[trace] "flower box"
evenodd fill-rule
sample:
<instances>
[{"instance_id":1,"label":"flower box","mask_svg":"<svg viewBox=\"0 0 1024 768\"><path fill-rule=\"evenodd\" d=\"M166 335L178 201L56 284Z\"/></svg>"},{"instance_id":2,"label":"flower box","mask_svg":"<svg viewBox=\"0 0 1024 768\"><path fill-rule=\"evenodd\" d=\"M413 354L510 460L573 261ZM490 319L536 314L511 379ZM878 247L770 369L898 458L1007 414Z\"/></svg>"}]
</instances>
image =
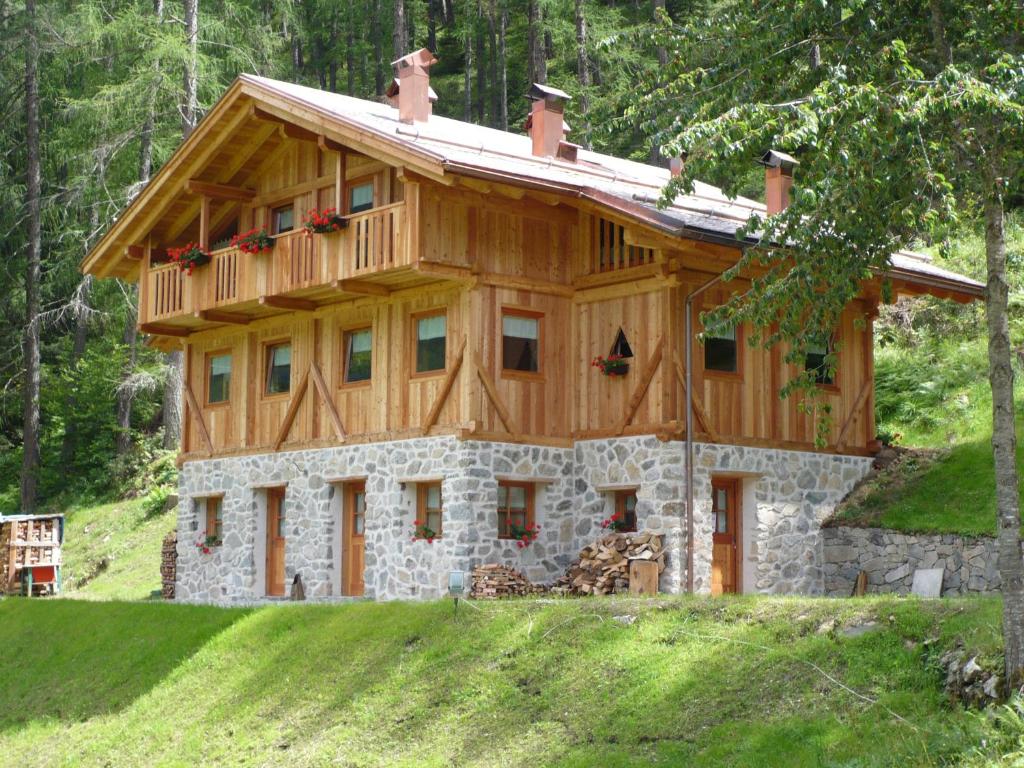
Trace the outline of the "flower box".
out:
<instances>
[{"instance_id":1,"label":"flower box","mask_svg":"<svg viewBox=\"0 0 1024 768\"><path fill-rule=\"evenodd\" d=\"M177 264L180 270L190 276L196 267L205 265L210 262L211 258L210 254L205 251L196 243L191 242L180 248L170 248L167 250L168 260L172 263Z\"/></svg>"},{"instance_id":2,"label":"flower box","mask_svg":"<svg viewBox=\"0 0 1024 768\"><path fill-rule=\"evenodd\" d=\"M607 358L600 356L593 359L592 365L600 370L603 375L611 377L620 377L626 375L629 370L629 364L626 359L619 355L611 355Z\"/></svg>"},{"instance_id":3,"label":"flower box","mask_svg":"<svg viewBox=\"0 0 1024 768\"><path fill-rule=\"evenodd\" d=\"M315 208L308 211L303 221L303 226L306 230L308 235L329 233L343 229L347 226L347 219L338 213L336 208L328 208L321 210Z\"/></svg>"}]
</instances>

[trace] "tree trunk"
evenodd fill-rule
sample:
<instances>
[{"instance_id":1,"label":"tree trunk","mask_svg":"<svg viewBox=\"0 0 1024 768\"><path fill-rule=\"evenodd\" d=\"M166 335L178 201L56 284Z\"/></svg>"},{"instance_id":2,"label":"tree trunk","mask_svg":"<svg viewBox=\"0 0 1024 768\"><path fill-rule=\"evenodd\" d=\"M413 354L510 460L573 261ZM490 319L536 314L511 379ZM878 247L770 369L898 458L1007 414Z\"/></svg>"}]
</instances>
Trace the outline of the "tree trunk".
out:
<instances>
[{"instance_id":1,"label":"tree trunk","mask_svg":"<svg viewBox=\"0 0 1024 768\"><path fill-rule=\"evenodd\" d=\"M528 0L527 14L528 18L527 42L528 46L528 80L532 83L546 84L547 80L547 74L544 31L539 4L539 0Z\"/></svg>"},{"instance_id":2,"label":"tree trunk","mask_svg":"<svg viewBox=\"0 0 1024 768\"><path fill-rule=\"evenodd\" d=\"M508 20L507 9L503 1L500 10L498 32L499 102L499 128L504 131L508 131L509 120L508 111L508 89L507 66L506 37Z\"/></svg>"},{"instance_id":3,"label":"tree trunk","mask_svg":"<svg viewBox=\"0 0 1024 768\"><path fill-rule=\"evenodd\" d=\"M582 119L581 144L585 149L591 149L591 128L589 116L589 90L591 83L589 57L587 51L587 31L584 4L583 0L575 0L575 14L576 26L578 78L580 87L580 111Z\"/></svg>"},{"instance_id":4,"label":"tree trunk","mask_svg":"<svg viewBox=\"0 0 1024 768\"><path fill-rule=\"evenodd\" d=\"M26 188L27 227L26 306L24 352L25 371L24 392L23 460L21 482L21 511L26 514L34 513L37 501L40 458L39 434L40 428L40 303L39 288L41 269L41 170L39 124L38 62L39 52L36 24L36 0L26 0L25 7L26 20L25 103L27 169Z\"/></svg>"},{"instance_id":5,"label":"tree trunk","mask_svg":"<svg viewBox=\"0 0 1024 768\"><path fill-rule=\"evenodd\" d=\"M127 347L128 355L125 365L126 376L116 393L116 417L118 431L116 435L116 452L118 456L123 456L130 452L132 446L131 431L131 421L134 393L131 387L125 385L125 381L130 378L133 373L136 362L137 340L137 313L136 306L138 287L133 283L128 299L129 309L126 317L122 340Z\"/></svg>"},{"instance_id":6,"label":"tree trunk","mask_svg":"<svg viewBox=\"0 0 1024 768\"><path fill-rule=\"evenodd\" d=\"M73 384L65 403L66 416L61 448L61 467L69 472L73 464L77 446L77 420L74 415L77 409L78 400L76 390L80 376L77 368L84 354L88 338L89 304L93 279L91 275L85 275L77 292L76 323L69 365ZM90 216L90 220L98 220L97 210L94 204Z\"/></svg>"},{"instance_id":7,"label":"tree trunk","mask_svg":"<svg viewBox=\"0 0 1024 768\"><path fill-rule=\"evenodd\" d=\"M656 136L654 136L651 143L649 161L653 165L661 165L662 160L659 143ZM666 49L662 46L656 47L656 55L659 67L660 69L668 65L668 54ZM660 15L660 11L664 11L666 6L665 0L653 0L652 16L656 23Z\"/></svg>"},{"instance_id":8,"label":"tree trunk","mask_svg":"<svg viewBox=\"0 0 1024 768\"><path fill-rule=\"evenodd\" d=\"M375 93L379 100L385 92L383 62L382 42L381 40L382 34L380 22L381 6L380 0L374 0L373 5L373 14L371 18L371 33L373 40L374 60L375 64L374 73Z\"/></svg>"},{"instance_id":9,"label":"tree trunk","mask_svg":"<svg viewBox=\"0 0 1024 768\"><path fill-rule=\"evenodd\" d=\"M437 0L427 0L427 48L432 52L436 53L437 49L437 35L436 4Z\"/></svg>"},{"instance_id":10,"label":"tree trunk","mask_svg":"<svg viewBox=\"0 0 1024 768\"><path fill-rule=\"evenodd\" d=\"M185 32L188 51L185 62L184 77L184 102L182 112L182 130L183 138L187 138L194 129L197 121L197 78L198 4L198 0L184 0Z\"/></svg>"},{"instance_id":11,"label":"tree trunk","mask_svg":"<svg viewBox=\"0 0 1024 768\"><path fill-rule=\"evenodd\" d=\"M477 120L482 125L486 125L485 104L486 106L487 75L485 63L485 54L486 46L483 25L479 23L480 15L480 10L478 5L477 16L475 50L477 58L476 63L476 82Z\"/></svg>"},{"instance_id":12,"label":"tree trunk","mask_svg":"<svg viewBox=\"0 0 1024 768\"><path fill-rule=\"evenodd\" d=\"M465 60L464 67L464 108L463 119L467 122L472 122L472 109L473 105L472 92L472 70L474 62L473 57L473 43L471 30L467 28L464 41Z\"/></svg>"},{"instance_id":13,"label":"tree trunk","mask_svg":"<svg viewBox=\"0 0 1024 768\"><path fill-rule=\"evenodd\" d=\"M404 0L394 0L394 12L392 38L393 46L393 60L396 60L404 56L407 52L407 26L405 6Z\"/></svg>"},{"instance_id":14,"label":"tree trunk","mask_svg":"<svg viewBox=\"0 0 1024 768\"><path fill-rule=\"evenodd\" d=\"M1008 313L1008 286L1006 278L1006 248L1002 201L997 191L993 191L985 204L987 274L986 310L988 334L989 377L992 394L993 420L992 442L995 470L998 529L998 564L1003 602L1003 626L1006 680L1008 689L1012 691L1024 682L1024 563L1021 552L1020 532L1019 479L1016 467L1016 442L1013 395L1014 377L1011 355Z\"/></svg>"},{"instance_id":15,"label":"tree trunk","mask_svg":"<svg viewBox=\"0 0 1024 768\"><path fill-rule=\"evenodd\" d=\"M348 17L346 25L346 64L347 86L347 95L351 96L355 96L355 44L354 36L355 16L353 4L353 0L349 0L348 9Z\"/></svg>"},{"instance_id":16,"label":"tree trunk","mask_svg":"<svg viewBox=\"0 0 1024 768\"><path fill-rule=\"evenodd\" d=\"M497 26L495 2L491 0L488 16L488 30L490 77L490 111L491 115L490 126L499 128L501 108L499 101L500 97L499 86L499 51L497 37Z\"/></svg>"}]
</instances>

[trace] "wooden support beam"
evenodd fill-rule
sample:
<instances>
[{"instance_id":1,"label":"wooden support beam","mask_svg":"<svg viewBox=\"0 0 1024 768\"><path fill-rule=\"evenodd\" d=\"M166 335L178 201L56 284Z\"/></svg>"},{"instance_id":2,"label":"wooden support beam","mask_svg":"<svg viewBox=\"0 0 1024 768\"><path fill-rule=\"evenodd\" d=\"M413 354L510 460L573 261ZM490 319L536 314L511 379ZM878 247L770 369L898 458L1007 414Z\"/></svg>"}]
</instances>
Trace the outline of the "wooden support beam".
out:
<instances>
[{"instance_id":1,"label":"wooden support beam","mask_svg":"<svg viewBox=\"0 0 1024 768\"><path fill-rule=\"evenodd\" d=\"M511 415L499 394L492 378L484 367L478 354L474 354L473 360L477 375L481 381L488 396L506 430L514 437L519 434Z\"/></svg>"},{"instance_id":2,"label":"wooden support beam","mask_svg":"<svg viewBox=\"0 0 1024 768\"><path fill-rule=\"evenodd\" d=\"M252 104L251 111L252 117L261 120L276 123L278 124L283 135L289 138L299 140L310 141L319 143L321 134L307 129Z\"/></svg>"},{"instance_id":3,"label":"wooden support beam","mask_svg":"<svg viewBox=\"0 0 1024 768\"><path fill-rule=\"evenodd\" d=\"M463 362L467 340L464 336L462 342L442 384L441 388L424 421L422 427L423 435L427 434L429 430L436 422L453 386Z\"/></svg>"},{"instance_id":4,"label":"wooden support beam","mask_svg":"<svg viewBox=\"0 0 1024 768\"><path fill-rule=\"evenodd\" d=\"M190 335L191 331L185 328L164 325L157 323L142 323L139 328L145 333L155 336L161 336L186 337Z\"/></svg>"},{"instance_id":5,"label":"wooden support beam","mask_svg":"<svg viewBox=\"0 0 1024 768\"><path fill-rule=\"evenodd\" d=\"M318 134L318 145L322 150L343 153L347 151L345 145L323 134Z\"/></svg>"},{"instance_id":6,"label":"wooden support beam","mask_svg":"<svg viewBox=\"0 0 1024 768\"><path fill-rule=\"evenodd\" d=\"M385 286L359 279L342 279L334 281L333 285L336 290L351 293L375 296L389 296L392 291Z\"/></svg>"},{"instance_id":7,"label":"wooden support beam","mask_svg":"<svg viewBox=\"0 0 1024 768\"><path fill-rule=\"evenodd\" d=\"M308 369L301 379L291 400L274 442L273 451L278 451L285 440L289 432L297 414L303 398L308 388L308 384L310 373Z\"/></svg>"},{"instance_id":8,"label":"wooden support beam","mask_svg":"<svg viewBox=\"0 0 1024 768\"><path fill-rule=\"evenodd\" d=\"M143 259L145 254L145 249L143 246L135 245L130 245L125 250L125 256L129 259L138 261Z\"/></svg>"},{"instance_id":9,"label":"wooden support beam","mask_svg":"<svg viewBox=\"0 0 1024 768\"><path fill-rule=\"evenodd\" d=\"M310 368L310 372L316 389L327 410L333 426L336 436L340 442L345 442L347 434L342 421L326 384L316 363L311 363Z\"/></svg>"},{"instance_id":10,"label":"wooden support beam","mask_svg":"<svg viewBox=\"0 0 1024 768\"><path fill-rule=\"evenodd\" d=\"M200 435L205 445L208 452L212 454L214 449L207 427L203 418L201 410L188 382L184 383L184 391L187 407L195 419L198 426Z\"/></svg>"},{"instance_id":11,"label":"wooden support beam","mask_svg":"<svg viewBox=\"0 0 1024 768\"><path fill-rule=\"evenodd\" d=\"M695 391L691 395L692 407L695 414L703 429L711 441L716 443L721 442L720 438L714 429L712 428L710 419L704 408L702 400ZM685 400L685 371L682 363L678 356L675 356L674 364L676 377L683 390Z\"/></svg>"},{"instance_id":12,"label":"wooden support beam","mask_svg":"<svg viewBox=\"0 0 1024 768\"><path fill-rule=\"evenodd\" d=\"M203 195L200 199L200 216L199 247L205 251L209 251L210 225L210 197Z\"/></svg>"},{"instance_id":13,"label":"wooden support beam","mask_svg":"<svg viewBox=\"0 0 1024 768\"><path fill-rule=\"evenodd\" d=\"M197 310L193 315L197 318L212 322L240 325L248 325L252 319L248 316L216 309L208 309L204 310Z\"/></svg>"},{"instance_id":14,"label":"wooden support beam","mask_svg":"<svg viewBox=\"0 0 1024 768\"><path fill-rule=\"evenodd\" d=\"M660 336L635 388L627 406L626 411L617 428L616 435L621 435L632 420L649 387L663 356L664 336Z\"/></svg>"},{"instance_id":15,"label":"wooden support beam","mask_svg":"<svg viewBox=\"0 0 1024 768\"><path fill-rule=\"evenodd\" d=\"M842 450L849 435L850 430L868 398L873 384L873 379L866 379L864 382L851 410L844 422L839 433L836 444L836 450Z\"/></svg>"},{"instance_id":16,"label":"wooden support beam","mask_svg":"<svg viewBox=\"0 0 1024 768\"><path fill-rule=\"evenodd\" d=\"M318 306L317 302L307 299L274 295L260 296L258 300L259 304L270 307L289 310L304 311L314 311Z\"/></svg>"},{"instance_id":17,"label":"wooden support beam","mask_svg":"<svg viewBox=\"0 0 1024 768\"><path fill-rule=\"evenodd\" d=\"M201 181L194 179L188 179L184 185L185 191L191 194L207 196L212 199L229 200L249 202L257 195L255 190L234 186Z\"/></svg>"}]
</instances>

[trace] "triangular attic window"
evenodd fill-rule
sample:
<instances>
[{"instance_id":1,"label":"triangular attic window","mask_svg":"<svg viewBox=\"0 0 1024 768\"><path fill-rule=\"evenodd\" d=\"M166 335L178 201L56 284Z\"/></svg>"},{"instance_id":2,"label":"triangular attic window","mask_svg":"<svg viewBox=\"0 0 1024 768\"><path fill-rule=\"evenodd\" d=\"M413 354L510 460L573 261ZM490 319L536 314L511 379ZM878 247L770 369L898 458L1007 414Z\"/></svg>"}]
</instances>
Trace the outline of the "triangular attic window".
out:
<instances>
[{"instance_id":1,"label":"triangular attic window","mask_svg":"<svg viewBox=\"0 0 1024 768\"><path fill-rule=\"evenodd\" d=\"M633 358L633 353L626 337L623 331L620 327L610 352L609 356L618 356L622 358Z\"/></svg>"}]
</instances>

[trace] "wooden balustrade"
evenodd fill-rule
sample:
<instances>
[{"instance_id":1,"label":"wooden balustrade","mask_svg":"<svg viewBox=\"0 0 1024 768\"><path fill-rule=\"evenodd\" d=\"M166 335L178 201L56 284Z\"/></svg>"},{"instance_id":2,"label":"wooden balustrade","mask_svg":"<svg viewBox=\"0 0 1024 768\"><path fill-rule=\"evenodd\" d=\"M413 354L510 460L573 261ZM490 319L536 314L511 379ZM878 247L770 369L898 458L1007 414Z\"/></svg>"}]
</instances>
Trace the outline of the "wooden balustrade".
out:
<instances>
[{"instance_id":1,"label":"wooden balustrade","mask_svg":"<svg viewBox=\"0 0 1024 768\"><path fill-rule=\"evenodd\" d=\"M655 259L654 249L628 244L625 237L625 228L616 222L593 215L590 236L590 273L597 273L630 268L654 263Z\"/></svg>"},{"instance_id":2,"label":"wooden balustrade","mask_svg":"<svg viewBox=\"0 0 1024 768\"><path fill-rule=\"evenodd\" d=\"M408 265L411 263L406 234L406 203L395 203L348 217L348 227L345 234L343 248L343 273L348 277L359 277Z\"/></svg>"},{"instance_id":3,"label":"wooden balustrade","mask_svg":"<svg viewBox=\"0 0 1024 768\"><path fill-rule=\"evenodd\" d=\"M146 288L147 306L140 321L156 321L176 316L183 313L190 297L189 277L182 272L176 263L154 265L148 271Z\"/></svg>"},{"instance_id":4,"label":"wooden balustrade","mask_svg":"<svg viewBox=\"0 0 1024 768\"><path fill-rule=\"evenodd\" d=\"M273 294L281 294L300 289L324 284L334 277L325 271L327 266L323 255L330 250L330 245L339 235L332 233L309 236L304 228L277 236L273 252L273 271L269 281Z\"/></svg>"},{"instance_id":5,"label":"wooden balustrade","mask_svg":"<svg viewBox=\"0 0 1024 768\"><path fill-rule=\"evenodd\" d=\"M237 302L239 298L239 270L246 267L251 256L243 253L237 248L227 248L214 251L211 255L211 263L209 267L210 290L209 299L212 306L220 306Z\"/></svg>"}]
</instances>

